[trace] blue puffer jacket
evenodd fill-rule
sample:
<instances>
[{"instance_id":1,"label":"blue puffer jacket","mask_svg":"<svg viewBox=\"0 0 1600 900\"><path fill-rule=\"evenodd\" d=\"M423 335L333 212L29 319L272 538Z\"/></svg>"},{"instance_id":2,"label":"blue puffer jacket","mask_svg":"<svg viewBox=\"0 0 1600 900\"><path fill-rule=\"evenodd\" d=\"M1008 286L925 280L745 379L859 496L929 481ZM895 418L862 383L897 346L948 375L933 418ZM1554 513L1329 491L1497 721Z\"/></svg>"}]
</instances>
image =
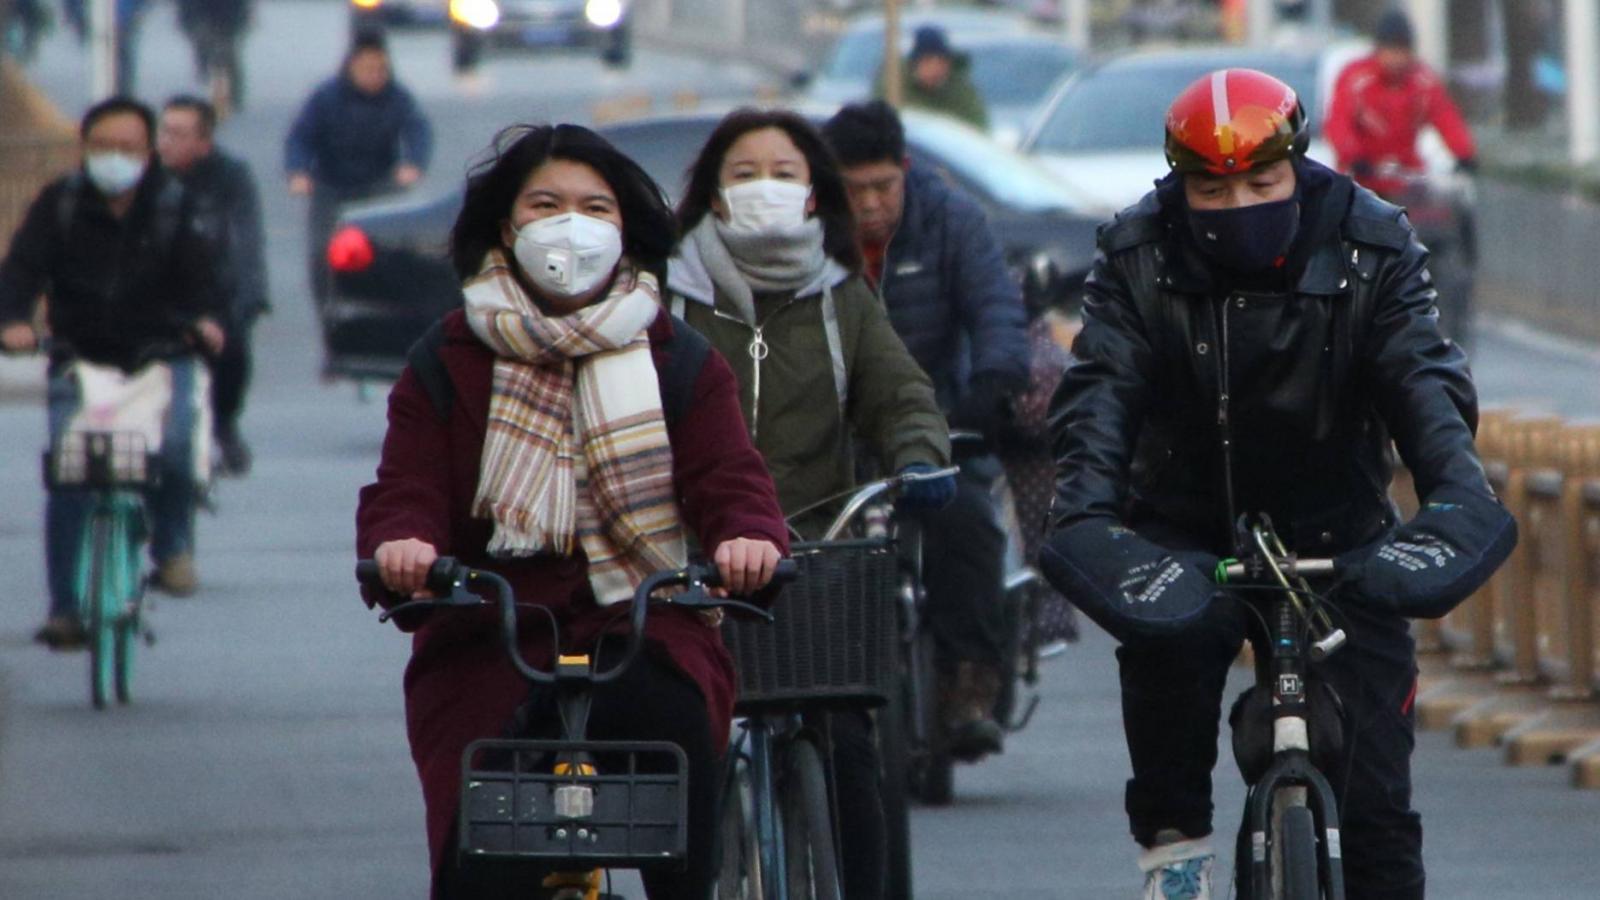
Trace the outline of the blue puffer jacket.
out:
<instances>
[{"instance_id":1,"label":"blue puffer jacket","mask_svg":"<svg viewBox=\"0 0 1600 900\"><path fill-rule=\"evenodd\" d=\"M902 221L888 248L880 289L894 327L915 359L932 377L941 406L948 412L964 395L975 377L995 377L1011 389L1019 389L1028 383L1029 363L1026 312L1018 285L1008 271L999 244L990 229L985 213L972 199L950 185L932 169L913 164L907 176Z\"/></svg>"},{"instance_id":2,"label":"blue puffer jacket","mask_svg":"<svg viewBox=\"0 0 1600 900\"><path fill-rule=\"evenodd\" d=\"M426 170L432 155L432 130L411 93L392 79L384 89L375 95L364 94L342 75L327 80L314 91L296 119L285 143L286 169L290 172L309 172L318 183L338 188L363 189L387 181L400 163L408 163Z\"/></svg>"}]
</instances>

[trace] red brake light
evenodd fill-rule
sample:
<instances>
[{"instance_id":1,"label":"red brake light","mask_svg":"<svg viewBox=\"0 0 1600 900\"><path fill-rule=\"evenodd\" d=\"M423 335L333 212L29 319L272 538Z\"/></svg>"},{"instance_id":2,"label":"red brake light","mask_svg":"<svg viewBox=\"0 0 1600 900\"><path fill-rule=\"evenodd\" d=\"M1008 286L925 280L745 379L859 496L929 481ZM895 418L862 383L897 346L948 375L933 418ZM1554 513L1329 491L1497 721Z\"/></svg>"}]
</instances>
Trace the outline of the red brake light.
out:
<instances>
[{"instance_id":1,"label":"red brake light","mask_svg":"<svg viewBox=\"0 0 1600 900\"><path fill-rule=\"evenodd\" d=\"M341 273L350 273L362 271L372 265L376 254L367 235L357 226L347 226L338 230L329 241L326 253L328 264L333 271Z\"/></svg>"}]
</instances>

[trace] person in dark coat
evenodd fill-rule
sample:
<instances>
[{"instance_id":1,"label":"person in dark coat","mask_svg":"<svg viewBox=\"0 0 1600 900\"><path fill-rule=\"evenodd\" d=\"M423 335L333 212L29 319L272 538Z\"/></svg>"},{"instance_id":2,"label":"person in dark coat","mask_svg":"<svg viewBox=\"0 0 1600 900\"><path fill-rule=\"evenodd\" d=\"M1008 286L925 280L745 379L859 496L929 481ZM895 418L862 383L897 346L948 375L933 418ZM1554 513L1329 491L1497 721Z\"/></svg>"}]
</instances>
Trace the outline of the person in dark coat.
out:
<instances>
[{"instance_id":1,"label":"person in dark coat","mask_svg":"<svg viewBox=\"0 0 1600 900\"><path fill-rule=\"evenodd\" d=\"M394 79L386 42L380 32L358 32L339 74L317 87L298 115L286 139L285 160L291 194L311 197L307 245L312 293L319 302L325 298L329 283L324 253L341 205L417 184L430 162L433 148L431 126L411 93Z\"/></svg>"},{"instance_id":2,"label":"person in dark coat","mask_svg":"<svg viewBox=\"0 0 1600 900\"><path fill-rule=\"evenodd\" d=\"M444 554L507 577L520 603L541 606L560 622L564 652L592 652L601 636L627 628L617 606L649 570L681 566L689 537L712 556L731 591L744 594L766 585L788 541L771 478L748 438L733 371L703 338L664 311L655 292L677 233L659 188L637 166L588 129L563 125L512 129L498 140L496 158L473 174L451 239L455 266L464 279L464 309L450 313L416 352L389 397L389 426L375 482L362 489L356 520L358 556L376 558L390 593L367 590L366 601L388 605L419 591L433 559ZM551 734L555 723L506 658L493 612L452 610L400 623L416 634L405 683L408 733L424 791L435 898L513 896L513 889L456 864L452 825L459 803L461 751L473 739ZM734 692L733 666L716 627L695 612L659 606L648 617L647 648L624 681L597 690L589 730L592 739L667 740L682 746L689 759L689 849L687 870L645 875L650 898L705 898L713 882L720 757L729 740ZM536 614L523 616L522 651L535 666L551 663L548 632ZM616 442L616 421L594 411L622 411L630 441ZM579 477L563 456L585 460L587 477ZM622 513L600 522L597 504ZM587 414L575 418L573 405L581 397ZM520 475L550 471L548 482Z\"/></svg>"},{"instance_id":3,"label":"person in dark coat","mask_svg":"<svg viewBox=\"0 0 1600 900\"><path fill-rule=\"evenodd\" d=\"M216 75L224 75L228 89L226 96L217 101L225 104L224 114L244 107L245 85L244 70L240 63L240 40L252 22L253 0L178 0L178 22L194 48L197 74L203 82L211 82Z\"/></svg>"},{"instance_id":4,"label":"person in dark coat","mask_svg":"<svg viewBox=\"0 0 1600 900\"><path fill-rule=\"evenodd\" d=\"M824 134L841 164L870 281L886 305L891 322L913 356L933 380L937 397L953 428L979 432L984 441L954 447L962 469L955 502L925 518L925 579L928 586L929 625L937 641L944 684L940 703L953 754L970 760L1001 750L1003 731L992 715L1007 668L1003 585L1005 540L991 491L1002 468L989 449L1008 417L1011 398L1027 386L1030 370L1026 312L1018 283L1007 270L1000 247L978 205L931 170L909 163L899 114L881 100L843 107L824 127Z\"/></svg>"},{"instance_id":5,"label":"person in dark coat","mask_svg":"<svg viewBox=\"0 0 1600 900\"><path fill-rule=\"evenodd\" d=\"M1266 514L1291 553L1337 560L1341 581L1333 594L1349 644L1311 671L1341 696L1348 718L1344 758L1322 765L1339 799L1347 896L1367 900L1422 900L1422 823L1410 800L1417 660L1406 617L1442 615L1488 578L1516 543L1516 524L1494 497L1473 446L1478 401L1463 352L1441 335L1426 251L1402 211L1306 156L1306 114L1292 88L1264 73L1230 68L1202 77L1178 96L1167 116L1169 178L1102 230L1084 301L1084 325L1050 411L1058 473L1050 536L1040 558L1045 574L1091 618L1117 637L1125 729L1133 770L1125 801L1149 896L1210 898L1213 770L1226 672L1248 635L1266 660L1262 629L1243 604L1219 593L1212 576L1219 557L1247 555L1235 529L1240 516ZM1389 497L1391 445L1414 476L1421 513L1403 526Z\"/></svg>"},{"instance_id":6,"label":"person in dark coat","mask_svg":"<svg viewBox=\"0 0 1600 900\"><path fill-rule=\"evenodd\" d=\"M40 295L48 296L48 332L52 339L48 399L51 440L60 439L87 400L79 363L116 368L131 375L154 363L170 368L173 398L166 412L161 449L161 484L146 493L152 528L150 550L158 569L152 584L174 594L191 594L197 587L194 563L194 507L198 490L191 458L200 384L196 349L215 355L226 345L209 243L198 227L193 197L154 161L155 118L148 106L117 96L92 107L81 122L84 168L45 187L30 207L0 267L0 343L7 352L30 352L41 344L32 320ZM46 560L50 589L50 616L36 638L55 649L82 646L75 574L93 499L83 491L51 490L46 503Z\"/></svg>"},{"instance_id":7,"label":"person in dark coat","mask_svg":"<svg viewBox=\"0 0 1600 900\"><path fill-rule=\"evenodd\" d=\"M218 116L210 103L192 95L171 98L162 111L157 144L163 165L183 182L196 204L197 221L213 243L228 342L213 362L212 427L225 473L243 477L251 466L251 454L238 425L251 375L253 355L251 337L256 320L270 308L265 257L265 237L256 183L246 162L217 148L213 138Z\"/></svg>"}]
</instances>

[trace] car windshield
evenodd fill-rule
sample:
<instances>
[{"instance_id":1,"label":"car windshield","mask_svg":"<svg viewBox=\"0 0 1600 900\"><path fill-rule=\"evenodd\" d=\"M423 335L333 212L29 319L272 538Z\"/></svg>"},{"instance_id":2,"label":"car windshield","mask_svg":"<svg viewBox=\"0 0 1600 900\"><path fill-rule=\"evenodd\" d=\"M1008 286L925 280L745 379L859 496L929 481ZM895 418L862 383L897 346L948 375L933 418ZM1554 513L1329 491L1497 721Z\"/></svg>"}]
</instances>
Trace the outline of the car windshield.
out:
<instances>
[{"instance_id":1,"label":"car windshield","mask_svg":"<svg viewBox=\"0 0 1600 900\"><path fill-rule=\"evenodd\" d=\"M877 78L882 58L884 36L881 22L872 25L853 28L841 35L821 73L824 79L868 84ZM1022 28L1018 21L1008 16L985 15L954 15L931 20L916 19L902 22L901 53L909 51L912 31L920 24L941 24L950 35L957 50L962 50L962 36L1014 33Z\"/></svg>"},{"instance_id":2,"label":"car windshield","mask_svg":"<svg viewBox=\"0 0 1600 900\"><path fill-rule=\"evenodd\" d=\"M905 124L912 154L932 166L945 169L961 180L975 187L1001 206L1024 212L1038 212L1057 209L1079 209L1084 203L1067 185L1032 162L999 145L973 129L935 116L907 116Z\"/></svg>"},{"instance_id":3,"label":"car windshield","mask_svg":"<svg viewBox=\"0 0 1600 900\"><path fill-rule=\"evenodd\" d=\"M1086 74L1073 82L1049 113L1029 149L1036 153L1089 153L1159 148L1167 107L1184 88L1213 69L1208 63L1198 62L1193 66L1133 67L1111 68ZM1317 109L1315 65L1254 64L1244 63L1280 77L1296 90L1308 109Z\"/></svg>"},{"instance_id":4,"label":"car windshield","mask_svg":"<svg viewBox=\"0 0 1600 900\"><path fill-rule=\"evenodd\" d=\"M1053 85L1074 66L1075 57L1069 47L1046 42L1018 43L982 45L969 51L971 62L971 77L979 93L988 104L1010 106L1032 105L1042 100Z\"/></svg>"}]
</instances>

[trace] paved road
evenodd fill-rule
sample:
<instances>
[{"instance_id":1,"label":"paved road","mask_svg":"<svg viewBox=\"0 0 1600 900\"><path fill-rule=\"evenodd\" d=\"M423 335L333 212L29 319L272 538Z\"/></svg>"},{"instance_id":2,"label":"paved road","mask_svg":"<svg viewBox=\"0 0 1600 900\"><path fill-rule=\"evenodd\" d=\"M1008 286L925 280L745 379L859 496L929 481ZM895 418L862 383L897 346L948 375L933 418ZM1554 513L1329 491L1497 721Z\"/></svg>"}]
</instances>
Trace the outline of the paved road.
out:
<instances>
[{"instance_id":1,"label":"paved road","mask_svg":"<svg viewBox=\"0 0 1600 900\"><path fill-rule=\"evenodd\" d=\"M87 708L83 657L42 654L26 641L44 605L35 456L44 422L36 406L0 405L0 529L0 567L10 587L0 599L0 793L0 898L103 898L420 898L425 880L420 800L405 744L398 682L408 646L356 603L348 576L355 490L370 477L384 426L382 406L316 382L318 351L309 308L301 298L300 207L265 182L278 310L259 332L262 371L246 425L260 457L253 478L221 485L218 514L201 521L201 597L163 602L154 614L161 641L141 662L135 706L96 714ZM915 816L919 896L932 899L1132 897L1137 880L1119 806L1126 769L1109 641L1093 636L1048 668L1040 717L999 760L959 773L957 805ZM1416 759L1419 804L1427 818L1434 897L1550 900L1592 895L1600 836L1600 798L1567 790L1561 771L1504 769L1492 754L1454 750L1441 735L1423 735ZM438 35L398 38L399 69L433 113L441 145L434 186L458 177L467 158L501 125L518 118L584 117L596 99L642 88L663 99L683 88L743 94L760 83L755 72L644 52L630 74L608 73L590 62L497 61L479 83L450 81ZM342 26L334 3L267 3L248 57L255 71L255 103L222 134L265 175L276 173L280 138L294 105L337 58ZM1592 415L1594 359L1497 328L1484 339L1478 366L1489 399L1537 399ZM165 35L165 13L149 23L144 73L154 95L188 85L186 49ZM56 42L39 65L40 77L64 108L76 113L80 95L71 47ZM1242 788L1225 766L1218 777L1219 829L1232 829Z\"/></svg>"}]
</instances>

